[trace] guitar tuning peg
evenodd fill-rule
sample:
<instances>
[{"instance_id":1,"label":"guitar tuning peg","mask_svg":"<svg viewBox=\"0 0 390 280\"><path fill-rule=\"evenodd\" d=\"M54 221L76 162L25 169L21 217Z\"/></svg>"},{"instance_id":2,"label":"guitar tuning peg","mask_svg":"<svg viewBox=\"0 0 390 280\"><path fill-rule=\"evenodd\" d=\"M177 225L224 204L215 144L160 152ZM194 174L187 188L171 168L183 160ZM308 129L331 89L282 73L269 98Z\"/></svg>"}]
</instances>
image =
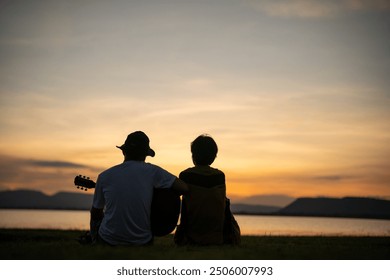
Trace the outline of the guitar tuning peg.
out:
<instances>
[{"instance_id":1,"label":"guitar tuning peg","mask_svg":"<svg viewBox=\"0 0 390 280\"><path fill-rule=\"evenodd\" d=\"M77 189L81 188L79 187L81 186L77 186Z\"/></svg>"},{"instance_id":2,"label":"guitar tuning peg","mask_svg":"<svg viewBox=\"0 0 390 280\"><path fill-rule=\"evenodd\" d=\"M85 191L87 191L86 187L84 190Z\"/></svg>"},{"instance_id":3,"label":"guitar tuning peg","mask_svg":"<svg viewBox=\"0 0 390 280\"><path fill-rule=\"evenodd\" d=\"M86 179L86 176L81 176L85 179Z\"/></svg>"},{"instance_id":4,"label":"guitar tuning peg","mask_svg":"<svg viewBox=\"0 0 390 280\"><path fill-rule=\"evenodd\" d=\"M85 178L89 180L90 178L91 177L87 177Z\"/></svg>"},{"instance_id":5,"label":"guitar tuning peg","mask_svg":"<svg viewBox=\"0 0 390 280\"><path fill-rule=\"evenodd\" d=\"M82 188L81 186L81 190L84 190L83 186Z\"/></svg>"}]
</instances>

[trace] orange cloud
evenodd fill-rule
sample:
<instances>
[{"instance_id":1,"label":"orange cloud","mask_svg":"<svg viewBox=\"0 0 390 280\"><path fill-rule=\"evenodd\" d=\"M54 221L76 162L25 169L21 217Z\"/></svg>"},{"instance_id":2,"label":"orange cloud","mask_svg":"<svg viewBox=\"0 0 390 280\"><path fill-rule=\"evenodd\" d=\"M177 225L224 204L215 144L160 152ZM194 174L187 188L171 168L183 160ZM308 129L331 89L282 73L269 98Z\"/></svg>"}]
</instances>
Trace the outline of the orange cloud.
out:
<instances>
[{"instance_id":1,"label":"orange cloud","mask_svg":"<svg viewBox=\"0 0 390 280\"><path fill-rule=\"evenodd\" d=\"M331 17L347 13L352 11L389 10L390 8L390 3L386 0L349 0L333 1L311 0L283 0L279 1L271 0L267 0L257 1L248 1L255 8L271 16L287 18L318 18Z\"/></svg>"},{"instance_id":2,"label":"orange cloud","mask_svg":"<svg viewBox=\"0 0 390 280\"><path fill-rule=\"evenodd\" d=\"M0 155L0 180L1 182L0 189L4 190L27 189L33 189L42 191L46 193L51 194L61 191L74 191L73 178L80 173L89 174L95 174L102 170L97 170L96 168L73 162L40 160L20 158L6 155Z\"/></svg>"}]
</instances>

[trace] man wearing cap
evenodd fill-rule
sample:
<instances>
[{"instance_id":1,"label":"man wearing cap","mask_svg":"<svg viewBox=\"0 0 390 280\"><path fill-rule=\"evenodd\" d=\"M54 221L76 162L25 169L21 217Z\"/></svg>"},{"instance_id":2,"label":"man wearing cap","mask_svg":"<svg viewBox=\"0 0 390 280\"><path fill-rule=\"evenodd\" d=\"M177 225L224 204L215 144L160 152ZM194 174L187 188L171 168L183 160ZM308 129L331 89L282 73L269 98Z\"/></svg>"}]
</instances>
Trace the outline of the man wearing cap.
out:
<instances>
[{"instance_id":1,"label":"man wearing cap","mask_svg":"<svg viewBox=\"0 0 390 280\"><path fill-rule=\"evenodd\" d=\"M145 162L146 156L154 157L155 153L149 146L149 139L145 133L141 131L137 131L128 135L127 139L123 145L117 147L122 150L124 157L124 162L118 165L112 167L102 172L98 177L95 190L91 212L91 233L92 237L111 245L141 245L150 244L153 239L150 220L151 212L151 207L154 188L171 188L180 194L188 192L188 186L182 181L167 171L158 166Z\"/></svg>"}]
</instances>

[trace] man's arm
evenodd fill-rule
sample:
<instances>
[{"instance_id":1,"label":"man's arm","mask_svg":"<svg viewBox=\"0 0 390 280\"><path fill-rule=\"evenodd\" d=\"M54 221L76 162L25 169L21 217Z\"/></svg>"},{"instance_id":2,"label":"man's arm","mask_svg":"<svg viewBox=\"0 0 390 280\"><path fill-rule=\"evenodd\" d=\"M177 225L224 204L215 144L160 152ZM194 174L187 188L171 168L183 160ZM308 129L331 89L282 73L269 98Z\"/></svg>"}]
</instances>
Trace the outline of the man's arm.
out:
<instances>
[{"instance_id":1,"label":"man's arm","mask_svg":"<svg viewBox=\"0 0 390 280\"><path fill-rule=\"evenodd\" d=\"M92 207L90 212L91 214L91 219L94 220L102 220L104 215L103 213L103 209L100 209Z\"/></svg>"},{"instance_id":2,"label":"man's arm","mask_svg":"<svg viewBox=\"0 0 390 280\"><path fill-rule=\"evenodd\" d=\"M92 207L90 213L91 213L90 224L90 233L92 238L92 242L96 242L99 229L101 223L104 216L103 209L100 209Z\"/></svg>"},{"instance_id":3,"label":"man's arm","mask_svg":"<svg viewBox=\"0 0 390 280\"><path fill-rule=\"evenodd\" d=\"M181 194L187 194L189 192L189 188L187 184L185 182L178 178L176 178L172 185L172 189L178 193Z\"/></svg>"}]
</instances>

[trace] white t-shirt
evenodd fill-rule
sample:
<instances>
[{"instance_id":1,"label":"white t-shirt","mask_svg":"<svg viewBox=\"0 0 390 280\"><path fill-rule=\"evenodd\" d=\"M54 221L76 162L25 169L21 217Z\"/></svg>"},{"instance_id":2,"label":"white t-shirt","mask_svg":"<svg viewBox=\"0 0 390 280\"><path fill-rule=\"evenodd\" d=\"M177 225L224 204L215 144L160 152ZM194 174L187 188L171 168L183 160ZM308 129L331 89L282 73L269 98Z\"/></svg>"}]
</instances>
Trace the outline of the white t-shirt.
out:
<instances>
[{"instance_id":1,"label":"white t-shirt","mask_svg":"<svg viewBox=\"0 0 390 280\"><path fill-rule=\"evenodd\" d=\"M98 177L93 200L93 207L100 209L105 208L104 215L99 231L100 238L113 245L122 245L129 244L140 245L149 242L152 238L150 219L153 194L153 188L170 188L176 178L175 176L158 166L140 161L127 161L102 172Z\"/></svg>"}]
</instances>

